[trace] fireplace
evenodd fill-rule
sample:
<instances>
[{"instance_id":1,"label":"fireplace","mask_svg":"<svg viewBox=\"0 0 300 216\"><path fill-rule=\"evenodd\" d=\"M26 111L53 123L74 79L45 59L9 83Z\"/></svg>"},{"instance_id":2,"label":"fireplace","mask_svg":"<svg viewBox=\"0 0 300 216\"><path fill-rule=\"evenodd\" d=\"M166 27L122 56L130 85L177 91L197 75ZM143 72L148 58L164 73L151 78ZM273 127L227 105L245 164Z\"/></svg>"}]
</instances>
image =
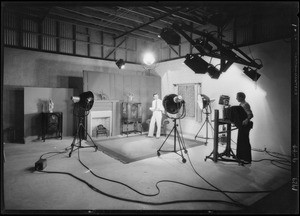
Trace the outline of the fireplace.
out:
<instances>
[{"instance_id":1,"label":"fireplace","mask_svg":"<svg viewBox=\"0 0 300 216\"><path fill-rule=\"evenodd\" d=\"M90 111L90 113L88 116L88 132L90 136L94 139L95 138L97 138L97 132L96 134L97 126L101 124L102 125L108 130L108 136L112 136L112 111L108 110L106 111Z\"/></svg>"}]
</instances>

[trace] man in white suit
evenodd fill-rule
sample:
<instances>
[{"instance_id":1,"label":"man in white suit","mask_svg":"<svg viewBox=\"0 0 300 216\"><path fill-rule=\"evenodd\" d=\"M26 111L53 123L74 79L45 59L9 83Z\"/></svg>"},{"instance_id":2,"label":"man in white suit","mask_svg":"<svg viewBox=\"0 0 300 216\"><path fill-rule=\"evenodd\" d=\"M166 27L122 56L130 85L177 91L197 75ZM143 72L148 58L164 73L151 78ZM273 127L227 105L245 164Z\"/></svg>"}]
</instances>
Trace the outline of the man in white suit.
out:
<instances>
[{"instance_id":1,"label":"man in white suit","mask_svg":"<svg viewBox=\"0 0 300 216\"><path fill-rule=\"evenodd\" d=\"M150 124L148 135L148 137L153 137L155 124L156 122L157 129L156 134L156 138L158 138L160 137L161 129L162 113L165 111L162 102L163 101L159 99L159 97L158 93L154 93L153 96L154 100L152 101L152 105L149 109L153 112L151 119Z\"/></svg>"}]
</instances>

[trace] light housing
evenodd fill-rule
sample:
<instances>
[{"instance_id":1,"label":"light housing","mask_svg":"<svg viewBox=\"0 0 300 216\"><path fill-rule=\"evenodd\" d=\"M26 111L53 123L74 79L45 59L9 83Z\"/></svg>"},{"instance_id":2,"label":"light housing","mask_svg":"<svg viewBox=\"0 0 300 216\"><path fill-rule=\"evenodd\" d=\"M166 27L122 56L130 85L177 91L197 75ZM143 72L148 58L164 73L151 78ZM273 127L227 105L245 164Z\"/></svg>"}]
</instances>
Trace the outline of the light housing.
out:
<instances>
[{"instance_id":1,"label":"light housing","mask_svg":"<svg viewBox=\"0 0 300 216\"><path fill-rule=\"evenodd\" d=\"M207 70L208 73L210 77L214 79L218 79L221 73L221 71L220 71L215 67L212 65L210 65Z\"/></svg>"},{"instance_id":2,"label":"light housing","mask_svg":"<svg viewBox=\"0 0 300 216\"><path fill-rule=\"evenodd\" d=\"M202 110L208 107L211 101L209 97L203 94L199 94L201 95L198 95L198 102L197 100L200 109Z\"/></svg>"},{"instance_id":3,"label":"light housing","mask_svg":"<svg viewBox=\"0 0 300 216\"><path fill-rule=\"evenodd\" d=\"M116 65L117 65L119 69L123 69L125 66L125 61L122 59L118 59L120 60L116 61Z\"/></svg>"},{"instance_id":4,"label":"light housing","mask_svg":"<svg viewBox=\"0 0 300 216\"><path fill-rule=\"evenodd\" d=\"M184 63L191 69L196 73L199 74L205 74L207 71L209 65L206 61L202 59L200 55L196 54L187 54Z\"/></svg>"},{"instance_id":5,"label":"light housing","mask_svg":"<svg viewBox=\"0 0 300 216\"><path fill-rule=\"evenodd\" d=\"M88 111L93 107L94 101L94 94L90 91L86 92L81 93L79 96L72 96L71 99L72 101L78 105L80 105L78 106L86 111Z\"/></svg>"},{"instance_id":6,"label":"light housing","mask_svg":"<svg viewBox=\"0 0 300 216\"><path fill-rule=\"evenodd\" d=\"M207 40L200 39L196 39L195 43L196 42L195 46L201 46L203 48L206 53L210 53L212 51L213 47L209 44Z\"/></svg>"},{"instance_id":7,"label":"light housing","mask_svg":"<svg viewBox=\"0 0 300 216\"><path fill-rule=\"evenodd\" d=\"M181 96L179 96L175 94L168 94L170 95L166 95L163 100L163 105L166 111L171 114L177 114L181 108L184 101Z\"/></svg>"},{"instance_id":8,"label":"light housing","mask_svg":"<svg viewBox=\"0 0 300 216\"><path fill-rule=\"evenodd\" d=\"M257 81L261 75L262 74L257 73L257 69L255 70L254 70L249 67L244 67L243 70L244 73L250 78L254 81Z\"/></svg>"},{"instance_id":9,"label":"light housing","mask_svg":"<svg viewBox=\"0 0 300 216\"><path fill-rule=\"evenodd\" d=\"M174 45L178 46L181 42L181 38L179 34L174 31L173 29L169 28L163 28L159 36L161 38L168 44L170 45Z\"/></svg>"}]
</instances>

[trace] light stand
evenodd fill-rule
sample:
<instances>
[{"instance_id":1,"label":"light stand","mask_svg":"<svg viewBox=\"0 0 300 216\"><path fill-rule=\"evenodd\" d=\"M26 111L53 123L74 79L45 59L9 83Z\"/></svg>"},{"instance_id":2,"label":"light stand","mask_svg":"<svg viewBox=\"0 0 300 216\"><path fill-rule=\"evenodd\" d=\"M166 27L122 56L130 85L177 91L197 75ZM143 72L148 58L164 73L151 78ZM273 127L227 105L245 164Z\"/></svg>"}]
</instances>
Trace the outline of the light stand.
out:
<instances>
[{"instance_id":1,"label":"light stand","mask_svg":"<svg viewBox=\"0 0 300 216\"><path fill-rule=\"evenodd\" d=\"M76 133L73 139L73 141L71 145L71 150L69 154L69 157L71 157L72 153L80 148L87 148L94 147L96 152L98 149L97 145L94 142L84 126L83 122L85 117L89 114L89 111L92 107L94 99L93 95L91 92L87 92L81 94L78 102L74 104L74 108L73 112L74 116L78 117L79 118L79 122L77 128ZM93 142L94 146L82 146L81 144L83 132L84 132L88 135L92 142ZM75 143L77 138L79 138L79 145L76 145ZM77 147L75 150L74 147ZM89 96L88 98L86 97ZM76 113L77 110L77 115Z\"/></svg>"},{"instance_id":2,"label":"light stand","mask_svg":"<svg viewBox=\"0 0 300 216\"><path fill-rule=\"evenodd\" d=\"M209 114L211 114L211 108L209 104L204 110L203 108L203 112L206 116L206 118L201 127L195 136L195 140L197 136L198 137L198 135L202 128L203 128L204 124L206 124L206 137L199 137L200 138L206 139L205 145L207 145L207 141L208 139L212 139L213 138L208 138L208 123L211 127L213 131L214 130L212 125L210 121L209 120ZM210 110L207 109L209 108ZM205 109L205 113L204 111Z\"/></svg>"},{"instance_id":3,"label":"light stand","mask_svg":"<svg viewBox=\"0 0 300 216\"><path fill-rule=\"evenodd\" d=\"M206 137L200 137L198 138L202 138L206 140L205 143L206 146L207 144L207 140L209 139L213 139L208 137L208 123L211 127L213 131L214 129L210 121L209 120L209 114L211 114L211 105L210 105L212 101L209 98L209 97L203 94L202 94L197 97L201 96L201 99L198 98L198 103L201 110L202 108L202 111L206 116L205 120L199 130L195 136L195 140L197 138L199 133L205 124L206 126Z\"/></svg>"},{"instance_id":4,"label":"light stand","mask_svg":"<svg viewBox=\"0 0 300 216\"><path fill-rule=\"evenodd\" d=\"M186 161L186 159L184 158L182 150L184 149L184 153L187 153L188 151L186 149L185 143L183 141L183 137L182 139L179 133L177 128L178 124L176 122L177 119L173 119L174 125L172 129L168 135L163 143L157 151L157 155L160 156L160 151L165 152L173 152L181 156L182 158L182 162L185 163ZM165 150L161 150L161 149L169 137L170 135L174 130L174 149L173 151ZM176 150L176 137L178 140L179 150ZM180 154L178 154L178 151L180 151Z\"/></svg>"},{"instance_id":5,"label":"light stand","mask_svg":"<svg viewBox=\"0 0 300 216\"><path fill-rule=\"evenodd\" d=\"M160 147L157 151L157 155L160 156L160 152L173 152L181 156L182 158L182 162L185 164L186 160L183 155L183 149L185 154L186 153L187 153L186 147L183 138L179 133L177 128L178 126L176 120L184 117L186 113L185 107L185 103L184 101L180 99L179 103L178 101L178 97L176 95L172 94L170 95L165 97L164 100L164 106L166 110L173 114L177 113L180 108L181 108L181 104L183 104L183 111L180 117L177 118L173 118L167 115L167 117L173 119L174 124L172 129ZM172 150L161 150L164 145L171 134L173 131L174 133L174 149ZM177 138L178 140L179 149L177 151L176 147L176 142ZM178 151L180 151L180 154L178 154Z\"/></svg>"}]
</instances>

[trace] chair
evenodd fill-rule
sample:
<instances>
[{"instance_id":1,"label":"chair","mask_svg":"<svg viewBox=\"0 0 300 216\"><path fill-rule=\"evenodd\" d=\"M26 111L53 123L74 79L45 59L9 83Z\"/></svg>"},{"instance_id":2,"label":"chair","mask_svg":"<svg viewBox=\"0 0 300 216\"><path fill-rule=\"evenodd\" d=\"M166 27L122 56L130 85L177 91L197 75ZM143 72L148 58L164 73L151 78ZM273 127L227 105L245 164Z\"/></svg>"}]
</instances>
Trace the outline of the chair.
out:
<instances>
[{"instance_id":1,"label":"chair","mask_svg":"<svg viewBox=\"0 0 300 216\"><path fill-rule=\"evenodd\" d=\"M170 122L170 121L164 113L162 116L161 131L161 135L167 136L166 135L166 130L167 126ZM149 119L147 119L146 122L148 125L148 129L150 125L151 118ZM155 136L157 129L157 125L155 124L154 133Z\"/></svg>"},{"instance_id":2,"label":"chair","mask_svg":"<svg viewBox=\"0 0 300 216\"><path fill-rule=\"evenodd\" d=\"M97 126L96 131L96 137L98 137L98 134L103 135L103 134L107 136L109 135L109 130L105 128L102 124L101 124Z\"/></svg>"}]
</instances>

